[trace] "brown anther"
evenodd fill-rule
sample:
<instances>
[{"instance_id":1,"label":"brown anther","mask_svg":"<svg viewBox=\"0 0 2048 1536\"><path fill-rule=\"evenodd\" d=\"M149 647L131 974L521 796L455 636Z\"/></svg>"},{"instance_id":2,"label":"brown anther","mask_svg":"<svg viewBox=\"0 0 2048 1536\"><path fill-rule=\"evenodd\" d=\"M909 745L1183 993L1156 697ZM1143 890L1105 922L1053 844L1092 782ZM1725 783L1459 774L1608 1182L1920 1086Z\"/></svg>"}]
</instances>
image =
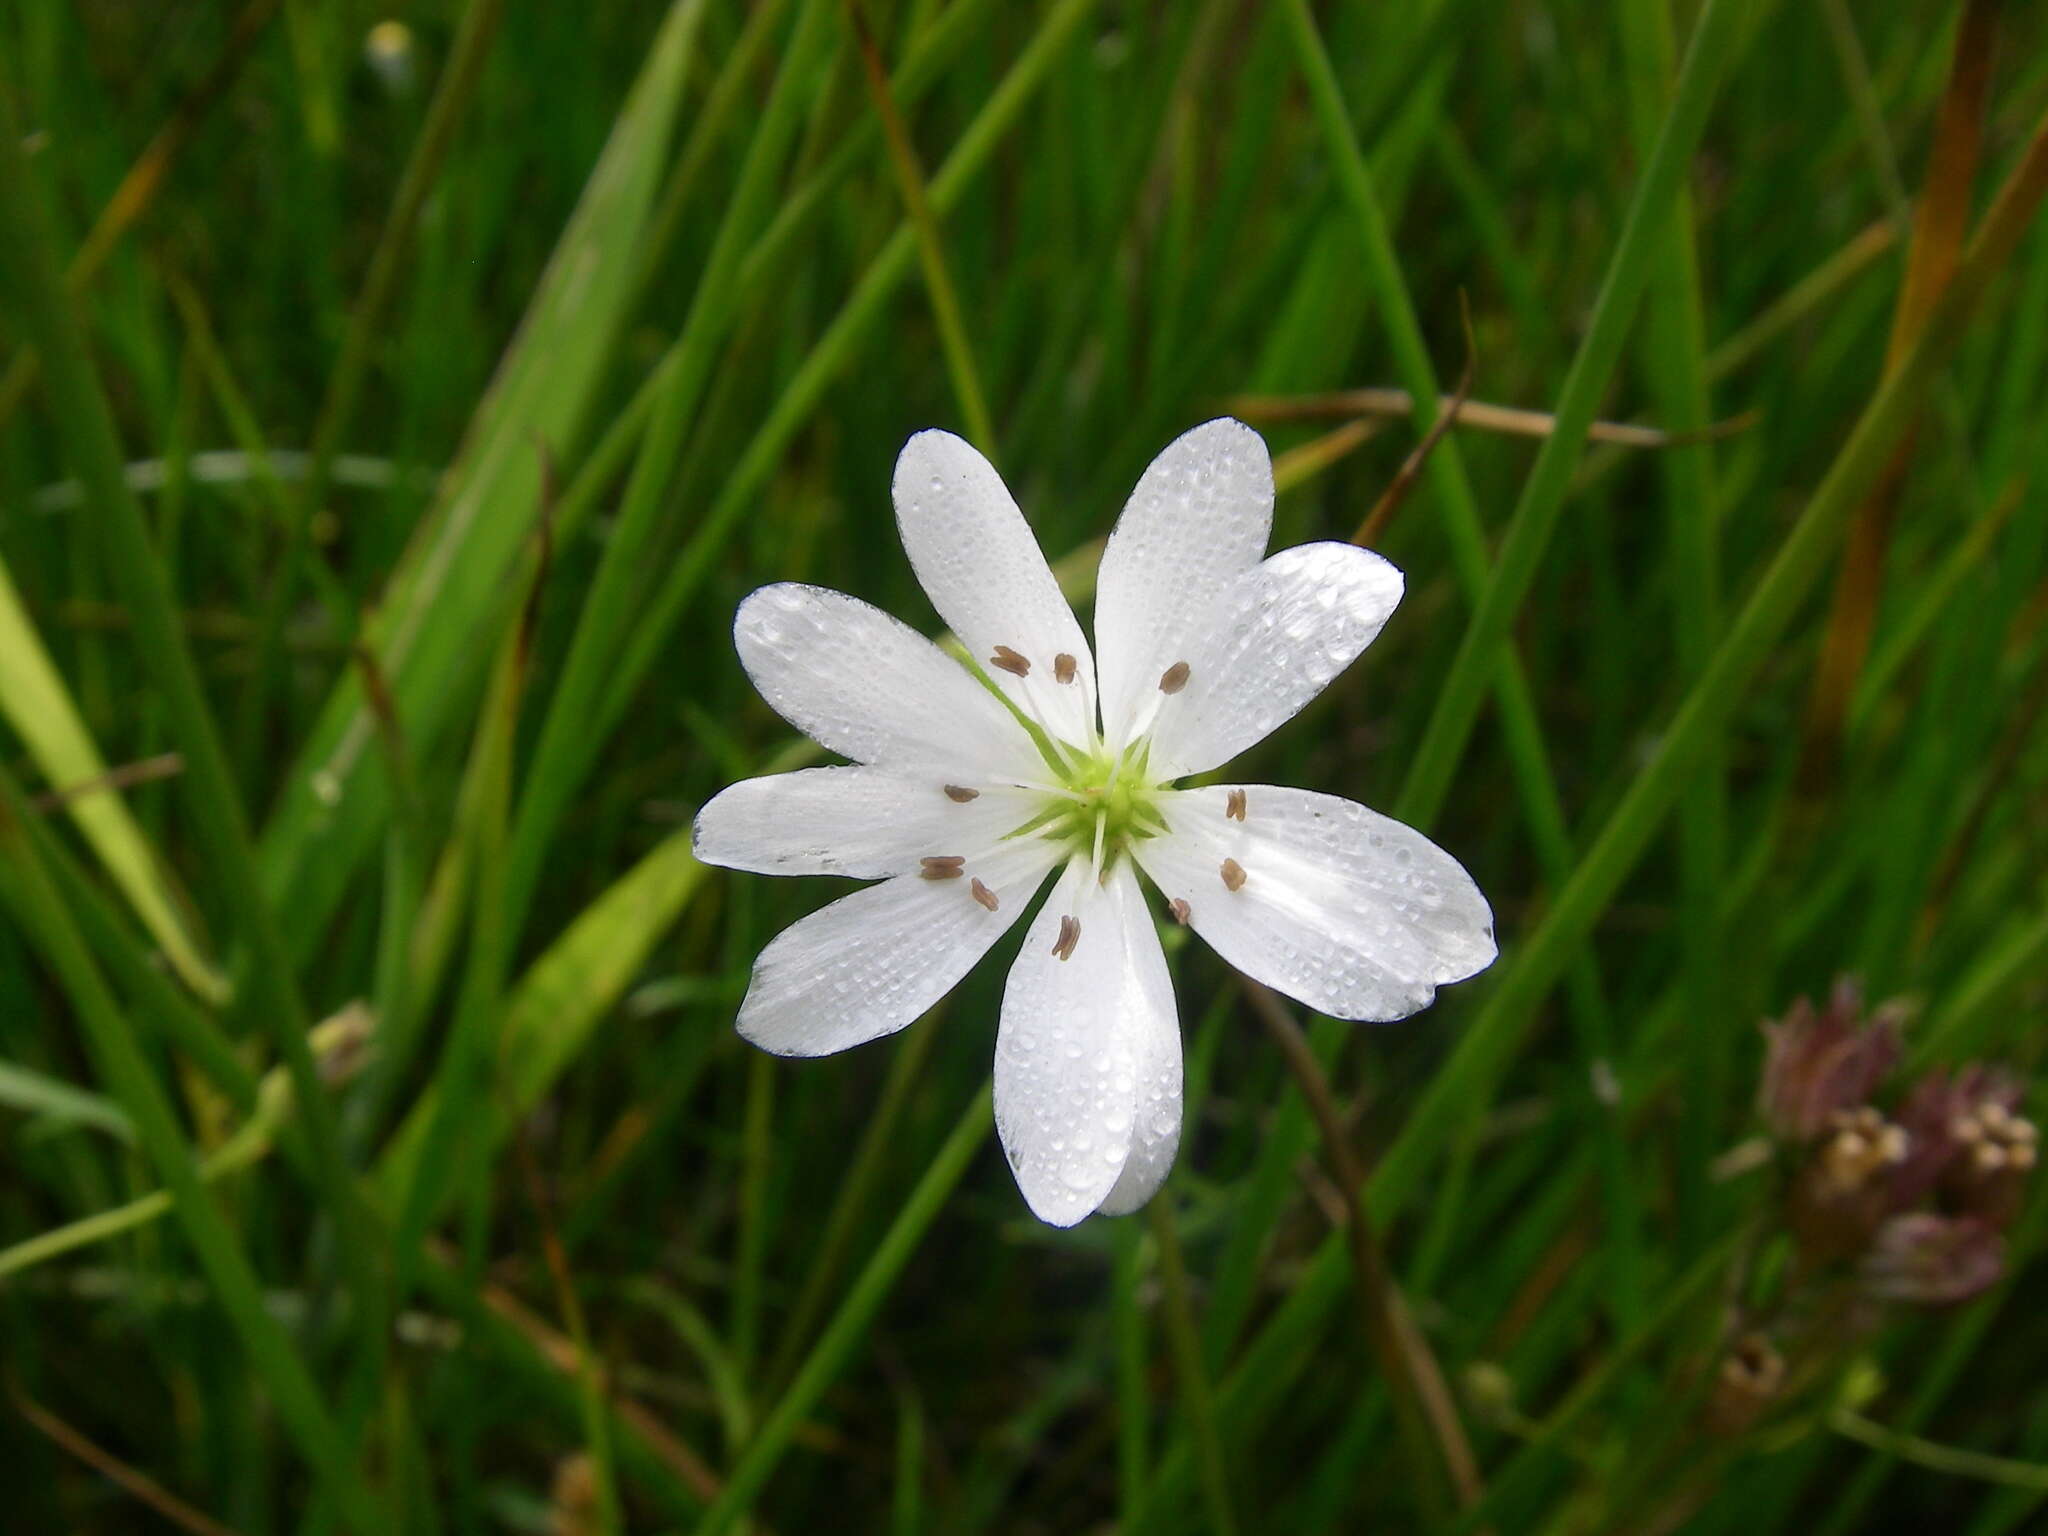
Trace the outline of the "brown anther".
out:
<instances>
[{"instance_id":1,"label":"brown anther","mask_svg":"<svg viewBox=\"0 0 2048 1536\"><path fill-rule=\"evenodd\" d=\"M1226 889L1233 893L1240 891L1247 881L1247 873L1237 861L1231 858L1225 858L1221 866L1221 877Z\"/></svg>"},{"instance_id":2,"label":"brown anther","mask_svg":"<svg viewBox=\"0 0 2048 1536\"><path fill-rule=\"evenodd\" d=\"M1189 923L1191 914L1190 904L1184 898L1174 898L1169 904L1169 909L1175 921L1184 926Z\"/></svg>"},{"instance_id":3,"label":"brown anther","mask_svg":"<svg viewBox=\"0 0 2048 1536\"><path fill-rule=\"evenodd\" d=\"M1004 645L996 645L993 655L989 659L991 664L999 669L1022 678L1028 675L1030 670L1029 660L1011 647Z\"/></svg>"},{"instance_id":4,"label":"brown anther","mask_svg":"<svg viewBox=\"0 0 2048 1536\"><path fill-rule=\"evenodd\" d=\"M978 798L980 792L974 789L957 785L948 784L943 787L945 795L954 802L963 804L968 803Z\"/></svg>"},{"instance_id":5,"label":"brown anther","mask_svg":"<svg viewBox=\"0 0 2048 1536\"><path fill-rule=\"evenodd\" d=\"M1819 1167L1825 1184L1839 1195L1862 1189L1879 1169L1903 1163L1910 1149L1908 1136L1902 1128L1886 1120L1875 1108L1866 1105L1853 1110L1837 1111L1830 1119L1832 1134L1821 1146Z\"/></svg>"},{"instance_id":6,"label":"brown anther","mask_svg":"<svg viewBox=\"0 0 2048 1536\"><path fill-rule=\"evenodd\" d=\"M1187 661L1183 660L1175 663L1162 674L1158 685L1161 692L1168 695L1178 694L1186 685L1190 676L1190 667Z\"/></svg>"},{"instance_id":7,"label":"brown anther","mask_svg":"<svg viewBox=\"0 0 2048 1536\"><path fill-rule=\"evenodd\" d=\"M998 911L999 902L995 893L980 878L974 878L971 882L970 893L973 899L990 912Z\"/></svg>"},{"instance_id":8,"label":"brown anther","mask_svg":"<svg viewBox=\"0 0 2048 1536\"><path fill-rule=\"evenodd\" d=\"M964 874L965 856L927 856L920 859L922 877L928 880L958 879Z\"/></svg>"},{"instance_id":9,"label":"brown anther","mask_svg":"<svg viewBox=\"0 0 2048 1536\"><path fill-rule=\"evenodd\" d=\"M1058 938L1052 948L1052 953L1062 961L1068 960L1073 953L1080 935L1080 924L1074 916L1061 916Z\"/></svg>"},{"instance_id":10,"label":"brown anther","mask_svg":"<svg viewBox=\"0 0 2048 1536\"><path fill-rule=\"evenodd\" d=\"M1247 808L1247 791L1242 788L1232 788L1228 793L1225 812L1226 818L1242 822L1246 820Z\"/></svg>"},{"instance_id":11,"label":"brown anther","mask_svg":"<svg viewBox=\"0 0 2048 1536\"><path fill-rule=\"evenodd\" d=\"M1054 679L1061 684L1070 684L1075 681L1078 670L1078 662L1076 657L1068 653L1059 653L1054 660Z\"/></svg>"}]
</instances>

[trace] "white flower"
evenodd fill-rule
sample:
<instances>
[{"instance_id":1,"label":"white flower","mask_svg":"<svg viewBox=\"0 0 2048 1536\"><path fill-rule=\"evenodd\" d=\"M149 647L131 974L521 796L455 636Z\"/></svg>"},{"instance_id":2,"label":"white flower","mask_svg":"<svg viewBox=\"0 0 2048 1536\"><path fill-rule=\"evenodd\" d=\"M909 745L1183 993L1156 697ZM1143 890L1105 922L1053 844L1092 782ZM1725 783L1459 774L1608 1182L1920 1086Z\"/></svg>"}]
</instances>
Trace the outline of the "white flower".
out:
<instances>
[{"instance_id":1,"label":"white flower","mask_svg":"<svg viewBox=\"0 0 2048 1536\"><path fill-rule=\"evenodd\" d=\"M733 784L702 808L694 833L698 858L738 870L879 880L783 930L758 957L736 1027L754 1045L790 1057L830 1054L902 1029L935 1004L1022 915L1049 872L1064 866L1008 974L995 1056L995 1116L1003 1144L1031 1210L1055 1226L1136 1209L1163 1183L1182 1128L1182 1059L1171 977L1135 871L1142 869L1180 920L1238 969L1320 1012L1351 1020L1399 1020L1429 1005L1436 987L1474 975L1496 954L1489 906L1461 865L1415 831L1342 798L1262 785L1172 789L1173 781L1220 767L1298 712L1373 640L1400 599L1403 577L1386 559L1346 544L1312 543L1264 559L1275 491L1264 442L1242 423L1218 419L1182 435L1146 469L1105 548L1098 581L1094 653L995 469L959 437L933 430L911 437L898 459L893 488L900 533L920 583L971 659L965 667L901 622L846 594L792 583L762 587L742 603L734 626L740 658L761 694L787 721L852 762Z\"/></svg>"}]
</instances>

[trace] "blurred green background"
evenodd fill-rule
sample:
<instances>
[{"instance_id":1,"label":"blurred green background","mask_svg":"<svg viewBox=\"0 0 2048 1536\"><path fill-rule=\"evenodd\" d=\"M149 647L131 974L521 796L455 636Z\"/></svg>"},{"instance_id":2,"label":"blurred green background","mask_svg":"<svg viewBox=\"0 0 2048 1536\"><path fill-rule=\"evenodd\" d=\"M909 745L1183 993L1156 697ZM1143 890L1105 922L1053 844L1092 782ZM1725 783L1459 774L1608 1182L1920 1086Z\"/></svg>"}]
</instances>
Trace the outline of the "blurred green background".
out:
<instances>
[{"instance_id":1,"label":"blurred green background","mask_svg":"<svg viewBox=\"0 0 2048 1536\"><path fill-rule=\"evenodd\" d=\"M7 1531L1959 1531L2036 1529L2048 1482L2038 1178L2000 1195L1996 1257L1937 1308L1939 1255L1881 1306L1859 1246L1818 1255L1798 1215L1819 1148L1758 1121L1759 1023L1848 975L1910 1009L1903 1064L1870 1097L1889 1114L1931 1070L1996 1061L2030 1094L2048 995L2048 435L2048 32L2038 6L1785 0L1361 4L775 0L600 4L9 0L0 10L0 1253ZM730 1031L753 954L840 884L725 875L689 858L691 811L727 781L804 760L733 658L733 607L764 581L817 580L936 629L894 536L888 476L909 432L946 425L995 458L1075 597L1137 471L1186 426L1232 412L1265 431L1280 468L1276 545L1357 533L1463 375L1473 400L1537 414L1461 420L1371 530L1409 594L1372 653L1240 772L1343 794L1418 823L1469 867L1496 907L1503 958L1411 1022L1379 1029L1280 1015L1197 945L1171 950L1190 1066L1181 1162L1150 1213L1055 1232L1031 1220L989 1135L985 1088L1007 947L910 1031L828 1062L772 1061Z\"/></svg>"}]
</instances>

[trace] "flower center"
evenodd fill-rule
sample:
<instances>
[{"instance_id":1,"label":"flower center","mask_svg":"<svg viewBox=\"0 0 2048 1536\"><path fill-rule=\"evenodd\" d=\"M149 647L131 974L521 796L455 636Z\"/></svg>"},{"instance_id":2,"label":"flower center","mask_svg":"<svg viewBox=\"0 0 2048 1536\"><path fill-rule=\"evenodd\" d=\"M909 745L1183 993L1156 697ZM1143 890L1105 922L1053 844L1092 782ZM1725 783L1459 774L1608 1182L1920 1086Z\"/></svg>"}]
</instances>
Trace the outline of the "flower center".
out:
<instances>
[{"instance_id":1,"label":"flower center","mask_svg":"<svg viewBox=\"0 0 2048 1536\"><path fill-rule=\"evenodd\" d=\"M1107 873L1118 857L1139 842L1167 830L1158 800L1166 785L1153 777L1148 766L1149 742L1143 739L1120 751L1104 747L1090 753L1074 753L1068 766L1057 775L1058 791L1047 795L1037 822L1044 835L1067 846L1073 854L1092 857L1100 870Z\"/></svg>"}]
</instances>

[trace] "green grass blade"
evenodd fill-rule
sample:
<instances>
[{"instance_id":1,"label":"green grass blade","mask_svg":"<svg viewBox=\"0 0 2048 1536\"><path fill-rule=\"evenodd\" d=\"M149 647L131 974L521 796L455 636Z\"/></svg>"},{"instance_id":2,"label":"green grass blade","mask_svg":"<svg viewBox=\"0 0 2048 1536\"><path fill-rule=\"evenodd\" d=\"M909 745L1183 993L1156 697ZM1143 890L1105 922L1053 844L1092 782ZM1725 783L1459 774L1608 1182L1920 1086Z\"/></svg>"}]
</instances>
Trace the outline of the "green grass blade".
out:
<instances>
[{"instance_id":1,"label":"green grass blade","mask_svg":"<svg viewBox=\"0 0 2048 1536\"><path fill-rule=\"evenodd\" d=\"M124 473L112 415L58 275L47 218L32 183L12 114L0 99L0 220L13 234L0 243L0 273L30 319L61 438L99 516L104 555L125 601L146 665L155 679L187 768L179 785L250 957L249 985L238 1003L269 1030L300 1098L318 1193L344 1234L345 1259L358 1299L369 1312L380 1285L373 1254L358 1230L360 1213L333 1112L323 1091L307 1038L308 1021L281 933L261 888L254 853L222 745L183 634L168 577Z\"/></svg>"},{"instance_id":2,"label":"green grass blade","mask_svg":"<svg viewBox=\"0 0 2048 1536\"><path fill-rule=\"evenodd\" d=\"M35 852L21 821L29 812L11 778L0 773L0 889L67 990L96 1058L170 1194L194 1249L251 1362L273 1393L280 1416L353 1525L363 1532L382 1528L376 1503L359 1475L311 1378L278 1323L266 1311L254 1272L234 1233L205 1187L204 1175L151 1068ZM45 349L48 377L57 381L65 364L61 350Z\"/></svg>"},{"instance_id":3,"label":"green grass blade","mask_svg":"<svg viewBox=\"0 0 2048 1536\"><path fill-rule=\"evenodd\" d=\"M1878 391L1662 737L1655 755L1636 776L1568 885L1496 976L1486 1004L1422 1098L1372 1179L1374 1208L1383 1223L1415 1196L1424 1165L1439 1151L1462 1105L1493 1081L1534 1015L1535 1006L1611 900L1697 763L1699 752L1718 735L1833 553L1851 514L1876 480L1943 363L1963 333L1968 316L1997 276L2048 187L2048 122L2044 124L1916 341Z\"/></svg>"},{"instance_id":4,"label":"green grass blade","mask_svg":"<svg viewBox=\"0 0 2048 1536\"><path fill-rule=\"evenodd\" d=\"M1745 0L1709 0L1702 7L1674 89L1671 106L1631 205L1582 342L1561 390L1552 431L1544 441L1509 524L1492 577L1451 665L1395 806L1397 818L1428 827L1449 791L1490 677L1557 524L1585 438L1614 372L1667 220L1705 126L1707 115L1742 31Z\"/></svg>"},{"instance_id":5,"label":"green grass blade","mask_svg":"<svg viewBox=\"0 0 2048 1536\"><path fill-rule=\"evenodd\" d=\"M707 870L692 857L688 827L665 840L583 913L533 964L508 995L498 1045L491 1113L470 1130L483 1156L538 1100L590 1043L596 1029L638 974L656 943L699 889ZM415 1106L385 1154L377 1176L381 1188L391 1196L406 1187L422 1149L436 1094L431 1088Z\"/></svg>"},{"instance_id":6,"label":"green grass blade","mask_svg":"<svg viewBox=\"0 0 2048 1536\"><path fill-rule=\"evenodd\" d=\"M0 562L0 710L18 732L48 785L67 791L64 808L181 980L198 996L216 1004L226 997L226 981L205 953L183 896L116 788L81 789L106 777L106 766L19 597L5 564Z\"/></svg>"},{"instance_id":7,"label":"green grass blade","mask_svg":"<svg viewBox=\"0 0 2048 1536\"><path fill-rule=\"evenodd\" d=\"M747 1514L779 1464L795 1432L841 1372L943 1204L986 1139L994 1121L990 1089L984 1084L942 1145L782 1397L763 1422L732 1471L727 1486L696 1526L696 1536L719 1536Z\"/></svg>"},{"instance_id":8,"label":"green grass blade","mask_svg":"<svg viewBox=\"0 0 2048 1536\"><path fill-rule=\"evenodd\" d=\"M679 97L699 0L677 0L650 49L647 61L465 440L365 636L386 676L406 743L417 758L441 744L475 691L489 647L476 642L508 620L513 567L527 549L540 512L544 450L561 459L572 444L608 364ZM390 789L373 750L375 727L358 677L351 671L337 687L289 779L264 844L266 886L291 919L290 939L299 953L308 952L389 815Z\"/></svg>"}]
</instances>

